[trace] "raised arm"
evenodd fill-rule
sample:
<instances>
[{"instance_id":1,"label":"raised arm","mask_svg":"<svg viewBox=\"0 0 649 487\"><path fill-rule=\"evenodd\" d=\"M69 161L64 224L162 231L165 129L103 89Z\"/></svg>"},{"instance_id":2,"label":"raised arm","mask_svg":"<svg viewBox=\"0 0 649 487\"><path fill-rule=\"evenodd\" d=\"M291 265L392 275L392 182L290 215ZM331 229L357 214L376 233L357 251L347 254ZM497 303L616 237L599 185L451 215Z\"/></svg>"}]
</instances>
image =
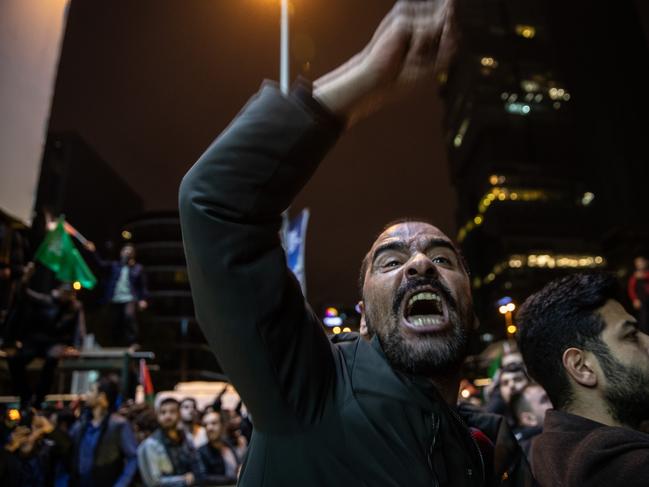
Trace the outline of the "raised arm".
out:
<instances>
[{"instance_id":1,"label":"raised arm","mask_svg":"<svg viewBox=\"0 0 649 487\"><path fill-rule=\"evenodd\" d=\"M197 317L209 343L230 379L250 409L257 429L285 430L288 421L316 422L334 376L332 349L316 317L304 300L298 284L288 269L278 235L282 213L311 176L344 127L376 109L392 94L422 80L432 71L446 16L443 2L400 2L383 22L367 48L340 68L317 81L312 97L309 88L301 85L288 96L282 95L275 85L266 84L184 177L180 190L180 212L185 250Z\"/></svg>"}]
</instances>

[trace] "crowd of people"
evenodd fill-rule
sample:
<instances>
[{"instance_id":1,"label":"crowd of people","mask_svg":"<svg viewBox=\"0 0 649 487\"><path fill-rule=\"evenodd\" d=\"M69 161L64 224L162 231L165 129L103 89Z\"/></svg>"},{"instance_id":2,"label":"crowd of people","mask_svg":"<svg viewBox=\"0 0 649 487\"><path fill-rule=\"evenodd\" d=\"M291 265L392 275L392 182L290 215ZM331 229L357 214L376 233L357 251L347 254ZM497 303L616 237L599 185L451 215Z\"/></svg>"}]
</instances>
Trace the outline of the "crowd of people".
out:
<instances>
[{"instance_id":1,"label":"crowd of people","mask_svg":"<svg viewBox=\"0 0 649 487\"><path fill-rule=\"evenodd\" d=\"M440 69L454 39L453 1L398 2L376 31L368 46L345 64L311 84L299 81L289 95L266 83L185 176L180 189L180 218L197 320L212 350L249 408L224 409L219 397L200 414L195 400L160 396L154 408L119 401L116 381L102 377L80 403L66 409L9 411L4 421L1 474L15 485L216 485L238 481L242 486L382 485L525 486L645 486L649 477L649 336L645 325L649 275L647 259L639 257L627 289L639 320L625 310L616 278L605 273L569 274L552 281L526 299L516 317L518 332L487 389L459 395L463 365L480 321L474 311L469 268L456 244L440 229L421 219L404 219L385 225L362 261L360 280L361 333L342 333L328 338L286 265L278 233L282 215L345 129ZM111 272L110 302L116 305L128 335L139 298L133 287L132 253L127 250ZM69 337L80 320L72 305L64 315L76 316L76 325L64 325ZM64 288L55 295L25 298L60 301Z\"/></svg>"},{"instance_id":2,"label":"crowd of people","mask_svg":"<svg viewBox=\"0 0 649 487\"><path fill-rule=\"evenodd\" d=\"M7 276L9 282L3 289L2 302L4 306L0 313L0 346L6 355L12 382L12 393L19 395L22 408L39 407L51 389L57 366L62 358L78 356L83 347L87 333L85 308L72 282L63 282L53 279L50 271L38 262L29 261L19 265L15 262ZM106 309L111 332L107 342L101 345L127 348L134 351L139 349L137 312L146 309L148 293L145 274L142 265L135 261L135 247L129 243L122 246L118 260L105 260L101 258L92 242L86 241L83 247L86 251L86 256L93 264L100 278L101 292L98 303ZM32 387L27 375L28 366L35 359L42 359L43 363L36 386Z\"/></svg>"},{"instance_id":3,"label":"crowd of people","mask_svg":"<svg viewBox=\"0 0 649 487\"><path fill-rule=\"evenodd\" d=\"M0 478L7 487L37 487L152 486L234 485L245 456L252 431L252 425L241 404L231 409L224 408L219 394L204 410L198 410L196 399L189 397L178 400L169 395L159 397L154 406L122 399L116 377L106 376L99 379L82 399L66 405L53 405L41 410L4 410L1 428Z\"/></svg>"}]
</instances>

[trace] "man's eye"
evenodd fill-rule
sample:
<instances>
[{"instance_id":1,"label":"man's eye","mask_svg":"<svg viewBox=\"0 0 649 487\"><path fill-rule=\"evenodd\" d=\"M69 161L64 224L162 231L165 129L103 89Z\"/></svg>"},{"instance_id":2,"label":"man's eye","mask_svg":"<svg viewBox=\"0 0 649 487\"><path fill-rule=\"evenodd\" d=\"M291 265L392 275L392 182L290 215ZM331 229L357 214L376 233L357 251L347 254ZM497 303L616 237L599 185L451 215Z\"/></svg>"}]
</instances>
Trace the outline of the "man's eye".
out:
<instances>
[{"instance_id":1,"label":"man's eye","mask_svg":"<svg viewBox=\"0 0 649 487\"><path fill-rule=\"evenodd\" d=\"M451 263L450 259L447 258L442 256L436 256L438 257L434 257L432 260L434 263L449 264Z\"/></svg>"},{"instance_id":2,"label":"man's eye","mask_svg":"<svg viewBox=\"0 0 649 487\"><path fill-rule=\"evenodd\" d=\"M395 267L399 265L399 262L395 260L389 260L391 261L387 261L384 265L384 267L389 267L387 268L394 267Z\"/></svg>"},{"instance_id":3,"label":"man's eye","mask_svg":"<svg viewBox=\"0 0 649 487\"><path fill-rule=\"evenodd\" d=\"M636 331L631 333L625 338L633 342L637 342L638 340L638 332Z\"/></svg>"}]
</instances>

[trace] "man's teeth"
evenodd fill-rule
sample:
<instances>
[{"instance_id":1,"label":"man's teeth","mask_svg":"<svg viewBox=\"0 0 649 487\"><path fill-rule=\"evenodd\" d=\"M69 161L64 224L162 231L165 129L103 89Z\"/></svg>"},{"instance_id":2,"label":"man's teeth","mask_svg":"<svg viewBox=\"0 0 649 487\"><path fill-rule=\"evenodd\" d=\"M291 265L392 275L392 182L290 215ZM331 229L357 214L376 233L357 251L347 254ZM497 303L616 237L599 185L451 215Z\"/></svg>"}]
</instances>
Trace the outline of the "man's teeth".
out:
<instances>
[{"instance_id":1,"label":"man's teeth","mask_svg":"<svg viewBox=\"0 0 649 487\"><path fill-rule=\"evenodd\" d=\"M442 309L442 301L440 296L434 292L421 292L414 295L408 300L407 307L407 318L409 323L414 326L429 326L438 324L441 319ZM427 301L427 304L419 303L417 304L418 301Z\"/></svg>"},{"instance_id":2,"label":"man's teeth","mask_svg":"<svg viewBox=\"0 0 649 487\"><path fill-rule=\"evenodd\" d=\"M437 304L441 304L441 300L440 296L436 293L428 292L421 292L412 296L408 302L408 307L411 307L416 301L423 300L430 300L436 302Z\"/></svg>"},{"instance_id":3,"label":"man's teeth","mask_svg":"<svg viewBox=\"0 0 649 487\"><path fill-rule=\"evenodd\" d=\"M438 315L417 315L409 318L408 321L411 325L416 326L430 326L438 324L442 318Z\"/></svg>"}]
</instances>

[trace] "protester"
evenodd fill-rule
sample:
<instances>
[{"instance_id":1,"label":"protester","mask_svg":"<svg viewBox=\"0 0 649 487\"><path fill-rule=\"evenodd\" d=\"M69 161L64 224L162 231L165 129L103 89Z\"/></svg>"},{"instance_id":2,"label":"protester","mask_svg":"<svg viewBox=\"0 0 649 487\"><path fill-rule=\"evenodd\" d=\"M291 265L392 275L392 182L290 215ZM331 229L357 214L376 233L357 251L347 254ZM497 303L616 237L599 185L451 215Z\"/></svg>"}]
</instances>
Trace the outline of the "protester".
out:
<instances>
[{"instance_id":1,"label":"protester","mask_svg":"<svg viewBox=\"0 0 649 487\"><path fill-rule=\"evenodd\" d=\"M528 485L531 481L523 453L502 418L466 409L455 410L461 366L477 322L473 313L469 274L454 243L436 227L421 221L400 221L384 229L362 262L362 320L373 335L371 342L351 333L330 342L288 269L278 236L282 213L291 203L345 127L377 108L394 94L430 79L450 32L450 2L401 2L397 3L366 48L340 68L316 81L314 90L302 82L286 97L274 86L267 83L183 179L180 192L181 224L197 319L220 362L254 417L255 432L239 485L424 485L452 483L456 485ZM486 462L482 448L498 451L498 462ZM396 181L401 189L408 182Z\"/></svg>"},{"instance_id":2,"label":"protester","mask_svg":"<svg viewBox=\"0 0 649 487\"><path fill-rule=\"evenodd\" d=\"M76 356L86 334L85 319L83 304L77 298L75 291L70 283L61 283L49 293L36 292L25 285L21 299L21 311L12 317L17 321L11 325L15 329L12 333L15 345L9 356L8 363L12 378L13 390L19 394L23 411L35 405L40 407L53 382L55 371L60 359L67 356ZM44 361L35 391L31 388L26 373L27 367L34 358L42 358ZM31 272L25 275L25 279L29 279Z\"/></svg>"},{"instance_id":3,"label":"protester","mask_svg":"<svg viewBox=\"0 0 649 487\"><path fill-rule=\"evenodd\" d=\"M506 365L505 365L501 371L499 382L499 392L506 404L509 404L513 394L521 392L529 383L529 379L523 365L518 363L511 363Z\"/></svg>"},{"instance_id":4,"label":"protester","mask_svg":"<svg viewBox=\"0 0 649 487\"><path fill-rule=\"evenodd\" d=\"M199 448L198 452L202 475L202 482L211 485L219 485L232 484L236 482L237 475L240 462L235 450L227 443L223 439L223 425L221 413L214 411L205 414L203 418L203 424L207 433L208 443Z\"/></svg>"},{"instance_id":5,"label":"protester","mask_svg":"<svg viewBox=\"0 0 649 487\"><path fill-rule=\"evenodd\" d=\"M102 301L109 304L113 324L114 340L117 345L124 345L134 348L138 348L138 335L137 310L142 311L148 307L148 293L145 273L142 265L135 261L135 247L131 244L124 245L120 251L120 257L118 261L106 261L101 258L96 250L94 243L88 242L85 247L90 250L96 262L107 273Z\"/></svg>"},{"instance_id":6,"label":"protester","mask_svg":"<svg viewBox=\"0 0 649 487\"><path fill-rule=\"evenodd\" d=\"M99 487L106 486L127 487L131 482L137 469L136 442L132 429L128 421L120 415L114 413L119 392L117 382L110 377L104 377L93 384L86 398L86 404L90 412L72 427L73 450L70 485L81 487Z\"/></svg>"},{"instance_id":7,"label":"protester","mask_svg":"<svg viewBox=\"0 0 649 487\"><path fill-rule=\"evenodd\" d=\"M185 486L194 485L201 476L200 466L197 454L189 437L179 428L180 416L179 412L180 404L175 398L165 398L157 405L157 415L159 428L138 447L138 464L141 477L145 485L151 487L163 485L178 486Z\"/></svg>"},{"instance_id":8,"label":"protester","mask_svg":"<svg viewBox=\"0 0 649 487\"><path fill-rule=\"evenodd\" d=\"M532 443L532 465L535 476L542 486L582 487L623 485L627 487L645 486L649 477L649 435L634 430L645 420L649 419L649 336L639 331L637 321L626 312L618 300L619 291L613 277L602 274L575 274L552 282L526 300L519 312L519 344L529 372L546 390L555 408L547 412L542 433Z\"/></svg>"},{"instance_id":9,"label":"protester","mask_svg":"<svg viewBox=\"0 0 649 487\"><path fill-rule=\"evenodd\" d=\"M638 322L640 328L643 333L649 334L649 259L644 256L637 256L634 260L634 271L630 277L628 283L628 294L634 308L637 312Z\"/></svg>"},{"instance_id":10,"label":"protester","mask_svg":"<svg viewBox=\"0 0 649 487\"><path fill-rule=\"evenodd\" d=\"M546 411L552 407L551 401L543 388L539 384L533 383L529 383L521 390L512 394L510 401L510 408L516 423L516 427L514 430L515 436L529 460L530 456L531 440L542 432L543 424Z\"/></svg>"},{"instance_id":11,"label":"protester","mask_svg":"<svg viewBox=\"0 0 649 487\"><path fill-rule=\"evenodd\" d=\"M132 422L137 444L139 445L155 431L158 427L157 416L153 408L148 407L143 409L133 418Z\"/></svg>"},{"instance_id":12,"label":"protester","mask_svg":"<svg viewBox=\"0 0 649 487\"><path fill-rule=\"evenodd\" d=\"M32 410L22 425L15 428L11 434L5 449L9 454L7 458L7 470L3 478L3 485L10 487L54 487L56 478L56 468L58 464L68 453L70 444L67 436L59 431L43 416Z\"/></svg>"},{"instance_id":13,"label":"protester","mask_svg":"<svg viewBox=\"0 0 649 487\"><path fill-rule=\"evenodd\" d=\"M192 441L194 448L197 449L207 443L207 438L205 428L201 426L199 417L200 413L198 410L196 399L189 397L180 400L180 410L181 428Z\"/></svg>"}]
</instances>

